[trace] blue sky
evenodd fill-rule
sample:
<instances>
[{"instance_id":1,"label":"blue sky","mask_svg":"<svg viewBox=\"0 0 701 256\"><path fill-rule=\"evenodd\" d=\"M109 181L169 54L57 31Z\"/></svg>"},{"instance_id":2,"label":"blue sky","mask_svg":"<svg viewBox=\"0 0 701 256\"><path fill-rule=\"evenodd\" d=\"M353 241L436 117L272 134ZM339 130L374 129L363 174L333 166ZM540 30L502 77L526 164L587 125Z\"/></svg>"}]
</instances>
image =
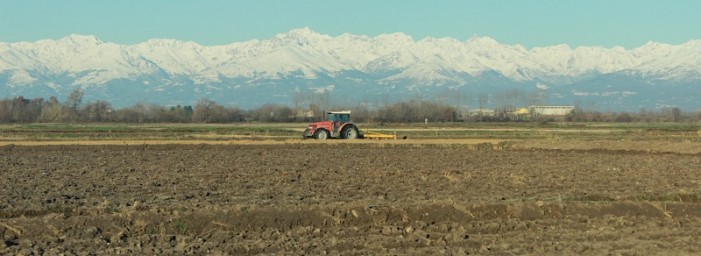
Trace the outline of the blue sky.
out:
<instances>
[{"instance_id":1,"label":"blue sky","mask_svg":"<svg viewBox=\"0 0 701 256\"><path fill-rule=\"evenodd\" d=\"M0 0L0 42L34 41L46 38L56 39L72 34L95 35L103 40L123 44L139 43L151 38L168 38L198 42L204 45L218 45L253 39L264 39L295 28L308 27L317 32L334 36L346 33L374 36L385 33L403 32L417 40L427 37L448 37L465 40L475 35L491 37L502 43L523 45L529 48L565 43L573 47L582 45L637 47L649 41L678 44L694 39L701 39L701 1L697 0L577 0L486 0L482 1L454 0L353 0L344 1L322 0L95 0Z\"/></svg>"}]
</instances>

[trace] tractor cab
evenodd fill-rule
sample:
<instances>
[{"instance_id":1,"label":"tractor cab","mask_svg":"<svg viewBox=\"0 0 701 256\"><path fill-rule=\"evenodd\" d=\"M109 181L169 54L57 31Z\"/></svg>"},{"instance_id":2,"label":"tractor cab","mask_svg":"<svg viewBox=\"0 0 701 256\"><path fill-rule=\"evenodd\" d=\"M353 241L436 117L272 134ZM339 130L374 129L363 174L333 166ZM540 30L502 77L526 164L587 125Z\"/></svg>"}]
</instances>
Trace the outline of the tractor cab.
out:
<instances>
[{"instance_id":1,"label":"tractor cab","mask_svg":"<svg viewBox=\"0 0 701 256\"><path fill-rule=\"evenodd\" d=\"M346 123L350 122L350 111L340 111L338 112L327 112L327 121L342 123Z\"/></svg>"},{"instance_id":2,"label":"tractor cab","mask_svg":"<svg viewBox=\"0 0 701 256\"><path fill-rule=\"evenodd\" d=\"M310 123L304 133L303 138L313 138L322 140L330 138L355 139L359 137L359 132L357 128L350 119L351 111L330 111L326 113L326 120L318 122Z\"/></svg>"}]
</instances>

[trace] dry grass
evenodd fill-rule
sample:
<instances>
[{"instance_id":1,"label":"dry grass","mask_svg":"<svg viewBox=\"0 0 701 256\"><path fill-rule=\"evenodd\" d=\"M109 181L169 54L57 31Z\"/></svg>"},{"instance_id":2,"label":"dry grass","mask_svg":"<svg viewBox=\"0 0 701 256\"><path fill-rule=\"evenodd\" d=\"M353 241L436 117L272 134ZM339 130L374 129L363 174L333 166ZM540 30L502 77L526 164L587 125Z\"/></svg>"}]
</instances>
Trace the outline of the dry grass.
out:
<instances>
[{"instance_id":1,"label":"dry grass","mask_svg":"<svg viewBox=\"0 0 701 256\"><path fill-rule=\"evenodd\" d=\"M197 145L274 145L297 144L371 144L380 147L388 147L394 145L408 145L418 147L426 145L443 145L450 147L457 145L468 145L480 150L533 149L578 150L633 150L654 153L663 152L701 154L701 131L696 128L681 129L671 124L642 124L630 126L622 126L591 124L574 127L565 125L544 127L524 125L503 125L487 124L481 125L450 124L436 126L422 127L413 126L379 127L361 126L368 130L391 134L397 133L399 137L410 136L404 140L335 140L319 141L312 139L302 140L300 135L303 124L295 124L232 124L210 125L177 124L123 125L110 124L77 125L43 124L19 126L0 125L0 146L14 145L21 146L66 145Z\"/></svg>"},{"instance_id":2,"label":"dry grass","mask_svg":"<svg viewBox=\"0 0 701 256\"><path fill-rule=\"evenodd\" d=\"M190 140L44 140L46 141L24 140L0 141L0 146L16 145L19 146L34 146L57 145L197 145L201 144L214 145L270 145L293 144L395 144L425 144L446 145L450 144L475 145L485 143L497 144L506 141L495 139L426 139L404 140L333 140L321 141L310 139L309 140L295 139L276 140L274 139L251 139L217 140L192 139Z\"/></svg>"}]
</instances>

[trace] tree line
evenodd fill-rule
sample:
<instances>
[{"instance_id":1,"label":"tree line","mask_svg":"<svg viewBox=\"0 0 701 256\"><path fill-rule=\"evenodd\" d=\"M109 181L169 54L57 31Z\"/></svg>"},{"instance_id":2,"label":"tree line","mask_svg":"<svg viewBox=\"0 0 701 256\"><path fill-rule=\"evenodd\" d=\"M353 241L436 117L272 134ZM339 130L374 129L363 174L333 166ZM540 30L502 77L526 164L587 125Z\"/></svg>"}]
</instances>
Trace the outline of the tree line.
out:
<instances>
[{"instance_id":1,"label":"tree line","mask_svg":"<svg viewBox=\"0 0 701 256\"><path fill-rule=\"evenodd\" d=\"M357 122L418 122L428 118L435 122L447 122L456 121L457 110L453 107L435 103L414 100L389 104L377 109L372 109L366 104L357 104L350 106L329 106L323 102L315 102L305 106L290 107L285 105L275 104L266 104L254 109L246 110L235 107L227 107L205 98L199 100L192 106L188 105L166 106L144 103L138 103L132 106L119 109L114 109L109 102L100 100L92 102L83 103L83 90L74 90L64 102L60 102L56 97L27 99L22 96L0 100L0 123L98 123L102 122L127 123L221 123L248 122L305 122L321 120L324 116L324 111L346 109L353 111L353 120Z\"/></svg>"},{"instance_id":2,"label":"tree line","mask_svg":"<svg viewBox=\"0 0 701 256\"><path fill-rule=\"evenodd\" d=\"M166 106L144 103L138 103L129 107L115 109L108 101L83 102L83 91L77 88L61 103L56 97L28 99L21 96L0 100L0 123L98 123L102 122L123 123L224 123L247 122L304 122L323 120L325 110L352 110L353 120L357 122L391 123L434 122L479 121L524 121L509 115L512 106L497 108L494 115L473 114L467 109L462 108L457 104L442 100L430 101L414 99L390 103L385 100L374 104L362 103L351 103L341 104L331 100L328 94L317 94L306 97L301 94L293 95L294 106L275 104L266 104L250 110L224 106L205 98L199 100L193 105ZM570 115L563 117L561 121L582 122L682 122L701 120L701 112L693 113L686 113L677 108L667 108L656 112L644 110L636 113L597 112L584 110L578 106Z\"/></svg>"}]
</instances>

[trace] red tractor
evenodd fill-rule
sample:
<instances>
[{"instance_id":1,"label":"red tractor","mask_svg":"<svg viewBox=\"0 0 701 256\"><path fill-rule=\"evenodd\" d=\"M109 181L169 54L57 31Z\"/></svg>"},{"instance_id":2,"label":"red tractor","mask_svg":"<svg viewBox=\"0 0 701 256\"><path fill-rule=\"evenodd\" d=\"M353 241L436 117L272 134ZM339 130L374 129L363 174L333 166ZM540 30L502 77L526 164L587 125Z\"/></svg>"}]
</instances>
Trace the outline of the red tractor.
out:
<instances>
[{"instance_id":1,"label":"red tractor","mask_svg":"<svg viewBox=\"0 0 701 256\"><path fill-rule=\"evenodd\" d=\"M303 138L314 138L320 140L324 140L328 138L355 139L362 137L358 129L350 119L351 111L331 111L327 113L327 119L324 121L310 123L304 133Z\"/></svg>"}]
</instances>

